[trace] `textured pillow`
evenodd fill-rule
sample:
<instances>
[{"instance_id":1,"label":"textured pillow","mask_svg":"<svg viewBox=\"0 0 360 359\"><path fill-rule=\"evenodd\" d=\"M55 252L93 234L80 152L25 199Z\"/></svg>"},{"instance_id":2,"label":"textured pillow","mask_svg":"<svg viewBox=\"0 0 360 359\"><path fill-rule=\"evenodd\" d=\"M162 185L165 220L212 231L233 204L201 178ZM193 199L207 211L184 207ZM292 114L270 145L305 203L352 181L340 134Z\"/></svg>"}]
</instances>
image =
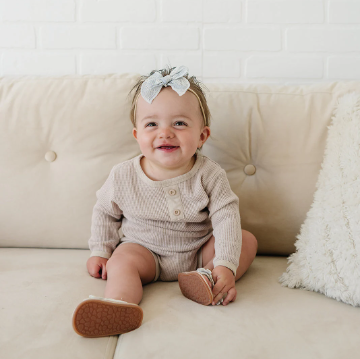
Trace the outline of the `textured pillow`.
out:
<instances>
[{"instance_id":1,"label":"textured pillow","mask_svg":"<svg viewBox=\"0 0 360 359\"><path fill-rule=\"evenodd\" d=\"M328 134L323 162L321 168L317 182L313 202L295 242L296 252L288 256L288 267L279 279L280 285L292 288L300 287L310 291L319 292L339 301L356 306L360 306L360 93L353 92L344 95L337 102L332 119L332 124L328 127Z\"/></svg>"}]
</instances>

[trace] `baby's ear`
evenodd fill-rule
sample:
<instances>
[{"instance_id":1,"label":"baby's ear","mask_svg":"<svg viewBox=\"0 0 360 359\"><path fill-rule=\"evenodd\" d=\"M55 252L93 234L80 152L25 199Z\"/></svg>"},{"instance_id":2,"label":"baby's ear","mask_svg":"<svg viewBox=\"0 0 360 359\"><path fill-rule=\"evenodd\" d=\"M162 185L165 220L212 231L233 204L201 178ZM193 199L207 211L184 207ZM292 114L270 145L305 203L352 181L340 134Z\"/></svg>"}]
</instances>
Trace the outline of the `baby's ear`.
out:
<instances>
[{"instance_id":1,"label":"baby's ear","mask_svg":"<svg viewBox=\"0 0 360 359\"><path fill-rule=\"evenodd\" d=\"M137 139L137 129L134 127L132 131L132 133L135 139Z\"/></svg>"}]
</instances>

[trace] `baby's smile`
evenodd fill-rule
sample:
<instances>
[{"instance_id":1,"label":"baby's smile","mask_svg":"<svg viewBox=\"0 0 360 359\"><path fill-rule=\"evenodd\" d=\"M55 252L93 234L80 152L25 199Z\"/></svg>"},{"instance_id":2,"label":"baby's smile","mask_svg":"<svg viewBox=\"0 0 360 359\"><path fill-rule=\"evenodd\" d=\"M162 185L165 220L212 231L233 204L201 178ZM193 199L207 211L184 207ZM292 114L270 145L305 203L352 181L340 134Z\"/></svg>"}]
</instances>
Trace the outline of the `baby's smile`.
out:
<instances>
[{"instance_id":1,"label":"baby's smile","mask_svg":"<svg viewBox=\"0 0 360 359\"><path fill-rule=\"evenodd\" d=\"M176 151L179 147L180 146L162 146L155 148L157 149L164 152L172 152Z\"/></svg>"}]
</instances>

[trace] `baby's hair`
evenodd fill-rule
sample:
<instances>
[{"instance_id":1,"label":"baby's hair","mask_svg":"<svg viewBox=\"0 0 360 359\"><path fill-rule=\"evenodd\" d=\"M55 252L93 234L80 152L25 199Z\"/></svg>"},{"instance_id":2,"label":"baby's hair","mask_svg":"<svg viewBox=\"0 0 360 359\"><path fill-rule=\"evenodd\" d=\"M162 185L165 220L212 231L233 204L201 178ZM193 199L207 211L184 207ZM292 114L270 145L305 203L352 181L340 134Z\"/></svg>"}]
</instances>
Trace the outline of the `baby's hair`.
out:
<instances>
[{"instance_id":1,"label":"baby's hair","mask_svg":"<svg viewBox=\"0 0 360 359\"><path fill-rule=\"evenodd\" d=\"M204 110L205 118L203 118L203 126L210 126L210 119L211 115L210 112L205 95L205 93L202 87L207 87L202 83L194 76L189 78L187 74L184 77L189 81L190 85L190 89L194 91L198 96L200 100ZM133 90L136 89L132 99L132 104L130 114L130 118L132 123L135 128L136 126L136 121L134 113L135 106L136 104L136 100L141 90L141 87L144 81L154 73L159 71L163 77L169 75L175 67L171 68L168 64L167 68L159 70L155 70L151 71L149 75L144 75L140 77L134 87L129 91L129 96Z\"/></svg>"}]
</instances>

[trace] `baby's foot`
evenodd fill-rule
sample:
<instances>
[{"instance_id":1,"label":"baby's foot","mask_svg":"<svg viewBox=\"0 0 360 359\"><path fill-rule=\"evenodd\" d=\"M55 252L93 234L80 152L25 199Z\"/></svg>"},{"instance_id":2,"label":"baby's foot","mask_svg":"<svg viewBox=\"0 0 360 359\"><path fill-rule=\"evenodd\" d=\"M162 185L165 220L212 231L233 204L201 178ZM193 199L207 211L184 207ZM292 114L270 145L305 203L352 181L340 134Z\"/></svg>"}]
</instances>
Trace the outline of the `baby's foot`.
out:
<instances>
[{"instance_id":1,"label":"baby's foot","mask_svg":"<svg viewBox=\"0 0 360 359\"><path fill-rule=\"evenodd\" d=\"M128 303L123 301L105 298L90 296L90 298L84 300L78 305L73 314L72 324L75 331L78 334L85 337L93 337L91 338L123 334L136 329L141 325L143 317L143 312L140 306L136 304Z\"/></svg>"},{"instance_id":2,"label":"baby's foot","mask_svg":"<svg viewBox=\"0 0 360 359\"><path fill-rule=\"evenodd\" d=\"M211 272L209 269L200 268L195 271L179 273L178 280L181 291L184 296L198 303L205 305L210 305L213 300L213 296L212 289L214 284L213 283Z\"/></svg>"}]
</instances>

